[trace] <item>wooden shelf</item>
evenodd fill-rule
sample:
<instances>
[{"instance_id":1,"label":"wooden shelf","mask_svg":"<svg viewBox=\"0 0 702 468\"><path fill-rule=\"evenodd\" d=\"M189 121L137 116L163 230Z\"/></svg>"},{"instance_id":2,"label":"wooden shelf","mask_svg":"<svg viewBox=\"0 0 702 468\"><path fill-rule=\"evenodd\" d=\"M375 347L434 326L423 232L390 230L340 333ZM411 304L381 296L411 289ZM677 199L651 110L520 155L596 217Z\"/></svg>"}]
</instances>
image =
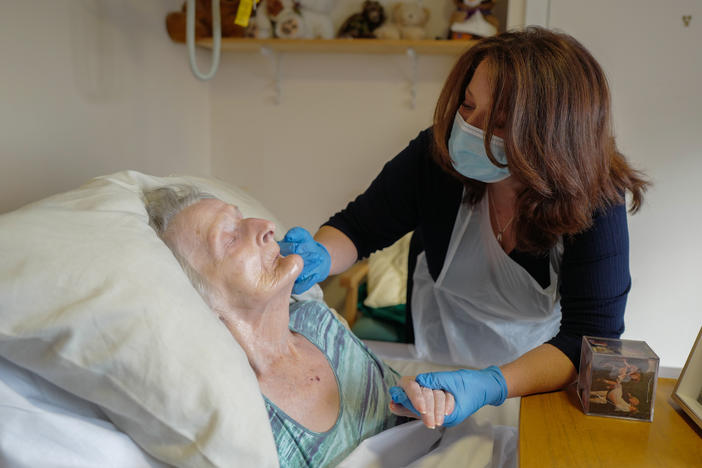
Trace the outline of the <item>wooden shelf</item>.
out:
<instances>
[{"instance_id":1,"label":"wooden shelf","mask_svg":"<svg viewBox=\"0 0 702 468\"><path fill-rule=\"evenodd\" d=\"M473 45L476 41L464 40L390 40L368 39L257 39L223 38L221 44L222 51L251 52L259 52L263 47L278 52L313 53L344 53L367 54L404 54L411 48L416 54L433 55L459 55ZM212 49L212 39L201 39L196 43L200 46Z\"/></svg>"}]
</instances>

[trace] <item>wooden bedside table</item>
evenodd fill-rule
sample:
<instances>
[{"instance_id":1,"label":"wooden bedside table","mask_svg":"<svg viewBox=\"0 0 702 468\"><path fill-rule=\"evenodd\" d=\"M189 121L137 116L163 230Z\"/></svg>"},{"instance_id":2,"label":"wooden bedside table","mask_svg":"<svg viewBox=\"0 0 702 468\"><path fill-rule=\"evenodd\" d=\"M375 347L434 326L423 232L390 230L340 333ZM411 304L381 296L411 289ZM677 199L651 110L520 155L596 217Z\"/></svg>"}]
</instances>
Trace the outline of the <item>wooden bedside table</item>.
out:
<instances>
[{"instance_id":1,"label":"wooden bedside table","mask_svg":"<svg viewBox=\"0 0 702 468\"><path fill-rule=\"evenodd\" d=\"M646 422L584 415L574 385L563 391L528 396L521 399L519 437L519 468L543 467L614 467L618 468L631 467L702 467L702 430L689 418L671 398L676 379L659 378L656 392L653 422Z\"/></svg>"}]
</instances>

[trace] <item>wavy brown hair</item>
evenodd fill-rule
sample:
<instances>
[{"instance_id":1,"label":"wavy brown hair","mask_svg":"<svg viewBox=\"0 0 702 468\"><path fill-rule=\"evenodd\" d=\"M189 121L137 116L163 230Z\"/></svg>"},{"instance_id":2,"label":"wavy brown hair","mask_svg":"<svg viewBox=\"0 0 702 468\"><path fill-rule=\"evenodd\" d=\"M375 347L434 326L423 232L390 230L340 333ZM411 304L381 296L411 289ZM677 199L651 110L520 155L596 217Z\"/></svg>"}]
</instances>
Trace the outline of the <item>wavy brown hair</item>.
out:
<instances>
[{"instance_id":1,"label":"wavy brown hair","mask_svg":"<svg viewBox=\"0 0 702 468\"><path fill-rule=\"evenodd\" d=\"M486 184L461 176L452 166L447 145L455 115L464 99L466 89L479 63L486 62L493 86L491 107L485 121L485 147L491 161L500 167L491 152L489 142L496 128L503 128L508 167L511 173L524 187L517 195L517 217L515 221L517 248L524 251L543 252L552 247L561 235L572 235L590 228L595 212L623 202L626 191L631 193L630 211L634 213L640 208L648 182L644 174L632 168L616 147L612 129L609 88L603 71L591 54L571 36L536 27L531 27L523 31L508 32L480 40L460 57L449 74L437 103L434 116L434 157L443 168L463 182L466 189L466 201L474 205L484 196Z\"/></svg>"}]
</instances>

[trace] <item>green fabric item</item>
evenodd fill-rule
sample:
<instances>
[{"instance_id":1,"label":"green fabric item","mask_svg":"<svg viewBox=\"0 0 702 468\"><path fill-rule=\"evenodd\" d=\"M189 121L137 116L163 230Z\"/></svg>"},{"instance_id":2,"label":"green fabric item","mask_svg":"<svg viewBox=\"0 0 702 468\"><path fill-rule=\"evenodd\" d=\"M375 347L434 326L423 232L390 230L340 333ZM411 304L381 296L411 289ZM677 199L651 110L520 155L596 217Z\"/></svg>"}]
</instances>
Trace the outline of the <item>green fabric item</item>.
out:
<instances>
[{"instance_id":1,"label":"green fabric item","mask_svg":"<svg viewBox=\"0 0 702 468\"><path fill-rule=\"evenodd\" d=\"M406 321L406 308L405 304L378 308L369 307L363 304L364 301L367 296L367 284L364 283L359 286L357 309L361 312L361 316L352 327L352 330L359 338L373 340L395 342L407 342Z\"/></svg>"},{"instance_id":2,"label":"green fabric item","mask_svg":"<svg viewBox=\"0 0 702 468\"><path fill-rule=\"evenodd\" d=\"M310 467L319 468L336 466L364 439L396 425L405 422L405 418L398 417L390 413L388 406L390 401L389 388L397 384L400 376L369 350L364 343L346 329L323 303L309 301L290 304L290 330L300 333L321 350L329 361L338 383L341 401L337 421L331 429L322 433L312 431L299 424L264 396L266 406L278 453L281 468L295 468Z\"/></svg>"},{"instance_id":3,"label":"green fabric item","mask_svg":"<svg viewBox=\"0 0 702 468\"><path fill-rule=\"evenodd\" d=\"M353 333L361 339L392 342L403 342L403 338L404 330L390 322L374 319L369 317L361 316L354 324L352 328Z\"/></svg>"}]
</instances>

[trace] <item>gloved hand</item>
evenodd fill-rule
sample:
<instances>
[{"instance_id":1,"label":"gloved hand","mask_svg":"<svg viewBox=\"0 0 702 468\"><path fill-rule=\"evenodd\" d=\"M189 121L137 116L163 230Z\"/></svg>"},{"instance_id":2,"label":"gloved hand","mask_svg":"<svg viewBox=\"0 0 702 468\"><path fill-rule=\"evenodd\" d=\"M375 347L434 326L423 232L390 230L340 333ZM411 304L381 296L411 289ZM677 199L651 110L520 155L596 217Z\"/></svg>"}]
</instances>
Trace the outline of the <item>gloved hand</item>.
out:
<instances>
[{"instance_id":1,"label":"gloved hand","mask_svg":"<svg viewBox=\"0 0 702 468\"><path fill-rule=\"evenodd\" d=\"M301 256L304 262L303 270L296 280L292 290L293 294L300 294L308 290L315 284L323 280L328 276L331 265L331 259L329 254L325 247L320 243L315 241L310 233L302 227L294 227L287 232L283 239L279 243L281 255L286 256L292 254L296 254Z\"/></svg>"},{"instance_id":2,"label":"gloved hand","mask_svg":"<svg viewBox=\"0 0 702 468\"><path fill-rule=\"evenodd\" d=\"M452 393L455 399L455 410L445 417L443 425L448 428L460 423L486 404L497 406L501 405L507 397L508 391L505 380L499 368L494 365L482 370L463 370L425 373L417 375L416 381L420 386L438 390L443 390ZM420 416L409 400L404 391L398 387L391 387L390 392L393 402L401 404Z\"/></svg>"},{"instance_id":3,"label":"gloved hand","mask_svg":"<svg viewBox=\"0 0 702 468\"><path fill-rule=\"evenodd\" d=\"M398 386L390 387L389 392L393 402L401 405L408 409L412 412L419 418L421 418L421 414L419 412L414 406L404 390Z\"/></svg>"}]
</instances>

